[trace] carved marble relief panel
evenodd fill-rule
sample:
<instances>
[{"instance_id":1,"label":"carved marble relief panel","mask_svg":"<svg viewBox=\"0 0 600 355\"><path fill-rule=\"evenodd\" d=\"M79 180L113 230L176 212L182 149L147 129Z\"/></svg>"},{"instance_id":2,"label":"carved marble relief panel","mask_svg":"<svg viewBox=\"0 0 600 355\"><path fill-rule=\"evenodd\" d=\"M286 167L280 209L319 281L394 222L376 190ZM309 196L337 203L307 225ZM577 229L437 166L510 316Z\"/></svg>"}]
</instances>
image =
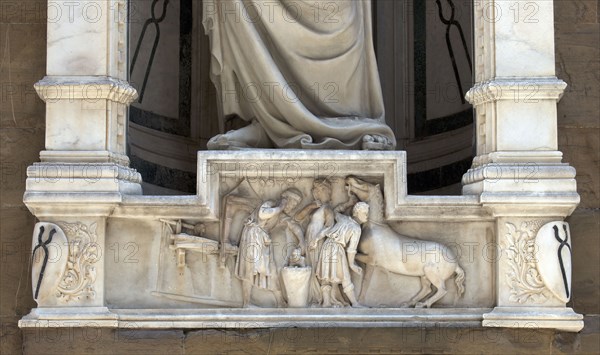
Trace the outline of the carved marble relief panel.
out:
<instances>
[{"instance_id":1,"label":"carved marble relief panel","mask_svg":"<svg viewBox=\"0 0 600 355\"><path fill-rule=\"evenodd\" d=\"M489 307L493 305L493 260L487 257L486 250L493 241L491 222L475 222L468 225L454 221L433 223L414 221L401 222L390 220L386 217L385 179L381 176L354 176L338 171L321 177L312 175L292 178L262 177L221 174L218 180L218 214L217 218L161 218L140 222L119 218L109 219L107 244L110 248L107 258L107 301L114 308L149 307L171 308L314 307ZM118 289L124 279L134 280L135 295L129 290Z\"/></svg>"}]
</instances>

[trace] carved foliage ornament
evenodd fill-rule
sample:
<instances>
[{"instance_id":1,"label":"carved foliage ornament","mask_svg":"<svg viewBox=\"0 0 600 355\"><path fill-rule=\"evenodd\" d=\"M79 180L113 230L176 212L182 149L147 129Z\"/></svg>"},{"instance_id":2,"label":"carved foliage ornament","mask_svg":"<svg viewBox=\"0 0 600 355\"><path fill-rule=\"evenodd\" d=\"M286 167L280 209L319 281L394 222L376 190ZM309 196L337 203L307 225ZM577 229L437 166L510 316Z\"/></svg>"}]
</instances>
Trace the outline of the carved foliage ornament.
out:
<instances>
[{"instance_id":1,"label":"carved foliage ornament","mask_svg":"<svg viewBox=\"0 0 600 355\"><path fill-rule=\"evenodd\" d=\"M536 249L535 237L542 223L541 221L525 221L518 227L511 223L506 223L507 232L502 244L503 253L507 256L509 270L507 271L508 281L510 288L510 301L523 304L528 302L543 303L549 298L550 294L537 268Z\"/></svg>"},{"instance_id":2,"label":"carved foliage ornament","mask_svg":"<svg viewBox=\"0 0 600 355\"><path fill-rule=\"evenodd\" d=\"M79 222L75 223L65 223L63 222L58 224L65 233L68 238L68 256L66 268L57 287L57 296L66 302L80 299L83 297L90 299L94 299L96 294L94 284L97 277L95 263L99 261L101 256L101 251L97 243L97 236L96 232L97 224L93 223L88 226Z\"/></svg>"}]
</instances>

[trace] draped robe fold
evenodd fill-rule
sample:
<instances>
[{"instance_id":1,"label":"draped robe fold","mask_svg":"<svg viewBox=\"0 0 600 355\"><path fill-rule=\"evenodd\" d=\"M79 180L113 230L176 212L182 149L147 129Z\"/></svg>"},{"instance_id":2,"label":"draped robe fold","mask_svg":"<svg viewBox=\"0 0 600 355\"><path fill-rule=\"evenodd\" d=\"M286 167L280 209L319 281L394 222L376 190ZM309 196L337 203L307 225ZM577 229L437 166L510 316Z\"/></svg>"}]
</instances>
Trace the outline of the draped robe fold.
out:
<instances>
[{"instance_id":1,"label":"draped robe fold","mask_svg":"<svg viewBox=\"0 0 600 355\"><path fill-rule=\"evenodd\" d=\"M373 47L370 0L204 0L204 25L211 42L211 78L217 88L221 119L235 114L245 120L259 122L276 148L324 149L360 149L364 135L376 135L388 138L392 145L396 143L393 132L386 124L380 81Z\"/></svg>"}]
</instances>

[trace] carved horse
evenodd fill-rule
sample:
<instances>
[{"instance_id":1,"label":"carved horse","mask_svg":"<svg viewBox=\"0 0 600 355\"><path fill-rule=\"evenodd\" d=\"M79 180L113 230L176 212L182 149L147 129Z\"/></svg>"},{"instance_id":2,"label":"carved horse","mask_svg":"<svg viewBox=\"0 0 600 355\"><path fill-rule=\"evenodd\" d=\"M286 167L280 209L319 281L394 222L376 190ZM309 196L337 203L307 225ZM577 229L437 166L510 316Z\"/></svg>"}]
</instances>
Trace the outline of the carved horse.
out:
<instances>
[{"instance_id":1,"label":"carved horse","mask_svg":"<svg viewBox=\"0 0 600 355\"><path fill-rule=\"evenodd\" d=\"M421 287L417 294L407 302L402 304L402 307L414 306L417 308L430 307L447 293L446 280L454 276L459 298L464 292L464 286L465 272L459 265L453 251L446 246L436 242L410 238L397 233L385 222L383 193L378 185L371 184L355 177L347 177L346 182L347 189L362 201L370 205L368 221L363 225L363 230L359 244L356 259L366 264L367 268L363 281L360 299L362 300L371 280L373 269L378 267L392 273L420 277ZM431 285L434 285L437 290L431 297L426 297L432 292Z\"/></svg>"}]
</instances>

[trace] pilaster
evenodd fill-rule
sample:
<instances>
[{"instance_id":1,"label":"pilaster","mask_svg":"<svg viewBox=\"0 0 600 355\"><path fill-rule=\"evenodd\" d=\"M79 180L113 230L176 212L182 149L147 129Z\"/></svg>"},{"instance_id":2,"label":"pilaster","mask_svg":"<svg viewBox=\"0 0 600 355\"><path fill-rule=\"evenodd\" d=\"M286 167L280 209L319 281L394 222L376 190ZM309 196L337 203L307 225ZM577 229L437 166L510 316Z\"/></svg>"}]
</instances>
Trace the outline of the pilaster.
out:
<instances>
[{"instance_id":1,"label":"pilaster","mask_svg":"<svg viewBox=\"0 0 600 355\"><path fill-rule=\"evenodd\" d=\"M41 221L34 228L32 242L32 286L33 296L38 306L20 321L20 326L51 327L86 326L91 327L114 327L117 322L117 316L109 311L105 301L106 216L110 210L99 206L94 213L89 209L82 209L80 213L70 211L61 216L60 209L41 211L38 217Z\"/></svg>"},{"instance_id":2,"label":"pilaster","mask_svg":"<svg viewBox=\"0 0 600 355\"><path fill-rule=\"evenodd\" d=\"M40 154L41 161L28 167L24 203L41 222L34 228L32 264L40 269L37 274L40 284L33 285L37 308L20 322L35 322L36 326L65 326L76 323L78 319L95 320L87 326L116 326L116 317L106 308L104 283L105 275L104 259L106 252L105 243L107 218L125 195L141 195L141 175L130 168L126 150L127 106L137 98L137 92L127 81L127 2L123 0L99 1L48 1L47 54L47 75L34 85L38 95L46 104L46 130L45 149ZM68 322L50 323L68 317ZM41 260L37 254L53 257ZM31 276L37 276L34 269Z\"/></svg>"},{"instance_id":3,"label":"pilaster","mask_svg":"<svg viewBox=\"0 0 600 355\"><path fill-rule=\"evenodd\" d=\"M476 122L477 155L470 170L463 177L463 195L478 195L484 208L490 211L496 220L496 240L499 254L495 261L496 275L496 307L492 312L484 315L483 325L491 327L522 327L555 328L578 332L583 326L582 317L565 306L568 301L556 288L570 288L570 236L564 219L573 212L579 202L575 178L575 169L562 161L562 153L558 151L557 136L557 105L567 85L555 76L553 1L505 1L487 0L475 3L475 84L465 97L475 106Z\"/></svg>"},{"instance_id":4,"label":"pilaster","mask_svg":"<svg viewBox=\"0 0 600 355\"><path fill-rule=\"evenodd\" d=\"M137 92L127 81L127 2L122 0L106 0L108 1L48 2L47 76L35 84L36 92L46 104L46 135L45 150L40 153L41 162L28 169L28 176L26 197L41 192L85 192L141 194L141 176L129 167L129 160L126 153L127 106L137 98Z\"/></svg>"}]
</instances>

